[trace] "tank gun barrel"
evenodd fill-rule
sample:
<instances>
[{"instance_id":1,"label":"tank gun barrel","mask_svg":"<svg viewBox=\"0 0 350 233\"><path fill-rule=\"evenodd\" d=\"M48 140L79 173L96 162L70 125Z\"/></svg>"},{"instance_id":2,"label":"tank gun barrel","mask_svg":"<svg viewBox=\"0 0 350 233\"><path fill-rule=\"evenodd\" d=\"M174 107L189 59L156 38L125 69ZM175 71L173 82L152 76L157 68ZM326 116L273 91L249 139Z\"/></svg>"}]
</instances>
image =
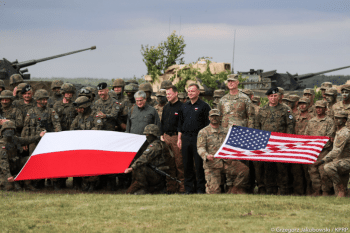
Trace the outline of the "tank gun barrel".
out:
<instances>
[{"instance_id":1,"label":"tank gun barrel","mask_svg":"<svg viewBox=\"0 0 350 233\"><path fill-rule=\"evenodd\" d=\"M77 53L88 50L92 50L96 49L96 46L92 46L92 47L84 49L74 51L57 55L44 58L40 59L24 61L25 62L17 62L13 63L13 66L16 66L17 68L21 68L29 66L34 65L37 63L53 59L69 55L76 53Z\"/></svg>"},{"instance_id":2,"label":"tank gun barrel","mask_svg":"<svg viewBox=\"0 0 350 233\"><path fill-rule=\"evenodd\" d=\"M331 72L344 69L349 68L350 68L350 66L345 66L347 67L342 67L334 69L323 71L315 73L311 73L300 75L295 76L293 77L297 80L301 80L313 77L317 75L318 75Z\"/></svg>"}]
</instances>

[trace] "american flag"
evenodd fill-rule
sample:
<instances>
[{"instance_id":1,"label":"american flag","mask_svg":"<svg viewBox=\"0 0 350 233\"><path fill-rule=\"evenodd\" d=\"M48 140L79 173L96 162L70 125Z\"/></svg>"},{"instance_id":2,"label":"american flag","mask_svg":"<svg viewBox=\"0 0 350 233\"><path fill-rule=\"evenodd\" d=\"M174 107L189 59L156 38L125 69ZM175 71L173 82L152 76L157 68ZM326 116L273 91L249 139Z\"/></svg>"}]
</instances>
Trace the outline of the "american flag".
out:
<instances>
[{"instance_id":1,"label":"american flag","mask_svg":"<svg viewBox=\"0 0 350 233\"><path fill-rule=\"evenodd\" d=\"M238 126L233 126L229 131L223 144L217 152L214 157L225 159L248 160L257 161L290 163L309 164L314 163L325 145L330 138L323 136L313 136L299 135L280 133L266 131L249 128Z\"/></svg>"}]
</instances>

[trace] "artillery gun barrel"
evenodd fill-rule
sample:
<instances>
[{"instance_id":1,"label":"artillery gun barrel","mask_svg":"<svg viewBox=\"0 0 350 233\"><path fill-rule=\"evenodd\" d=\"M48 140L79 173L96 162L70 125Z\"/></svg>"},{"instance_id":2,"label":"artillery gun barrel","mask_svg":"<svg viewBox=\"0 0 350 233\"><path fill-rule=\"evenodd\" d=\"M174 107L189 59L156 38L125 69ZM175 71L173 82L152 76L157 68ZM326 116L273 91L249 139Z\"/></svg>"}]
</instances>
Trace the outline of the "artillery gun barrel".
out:
<instances>
[{"instance_id":1,"label":"artillery gun barrel","mask_svg":"<svg viewBox=\"0 0 350 233\"><path fill-rule=\"evenodd\" d=\"M92 46L92 47L84 49L74 51L57 55L40 59L24 61L25 62L16 63L12 65L15 66L19 68L27 67L28 66L35 65L37 63L53 59L69 55L76 53L77 53L88 50L92 50L96 49L96 46Z\"/></svg>"},{"instance_id":2,"label":"artillery gun barrel","mask_svg":"<svg viewBox=\"0 0 350 233\"><path fill-rule=\"evenodd\" d=\"M342 67L334 69L324 71L315 73L303 74L304 75L295 76L296 81L297 80L301 80L313 77L317 75L318 75L331 72L344 69L349 68L350 68L350 66L345 66L347 67Z\"/></svg>"}]
</instances>

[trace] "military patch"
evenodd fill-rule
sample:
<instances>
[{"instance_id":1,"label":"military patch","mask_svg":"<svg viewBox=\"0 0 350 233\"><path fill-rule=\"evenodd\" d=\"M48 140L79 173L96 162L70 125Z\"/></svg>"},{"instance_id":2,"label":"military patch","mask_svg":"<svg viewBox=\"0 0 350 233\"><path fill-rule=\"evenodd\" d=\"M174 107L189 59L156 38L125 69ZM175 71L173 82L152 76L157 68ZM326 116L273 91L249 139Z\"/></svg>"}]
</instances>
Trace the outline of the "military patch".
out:
<instances>
[{"instance_id":1,"label":"military patch","mask_svg":"<svg viewBox=\"0 0 350 233\"><path fill-rule=\"evenodd\" d=\"M3 146L2 149L5 149L5 146Z\"/></svg>"},{"instance_id":2,"label":"military patch","mask_svg":"<svg viewBox=\"0 0 350 233\"><path fill-rule=\"evenodd\" d=\"M149 150L151 149L146 149L146 151L145 152L151 151Z\"/></svg>"},{"instance_id":3,"label":"military patch","mask_svg":"<svg viewBox=\"0 0 350 233\"><path fill-rule=\"evenodd\" d=\"M200 142L198 143L202 143L203 142L203 138L201 137L200 136L197 140Z\"/></svg>"},{"instance_id":4,"label":"military patch","mask_svg":"<svg viewBox=\"0 0 350 233\"><path fill-rule=\"evenodd\" d=\"M199 110L197 109L199 108L195 108L195 111Z\"/></svg>"},{"instance_id":5,"label":"military patch","mask_svg":"<svg viewBox=\"0 0 350 233\"><path fill-rule=\"evenodd\" d=\"M288 110L288 114L289 113L292 111Z\"/></svg>"},{"instance_id":6,"label":"military patch","mask_svg":"<svg viewBox=\"0 0 350 233\"><path fill-rule=\"evenodd\" d=\"M153 145L151 144L148 146L153 147Z\"/></svg>"},{"instance_id":7,"label":"military patch","mask_svg":"<svg viewBox=\"0 0 350 233\"><path fill-rule=\"evenodd\" d=\"M54 116L56 120L57 119L60 117L57 115Z\"/></svg>"},{"instance_id":8,"label":"military patch","mask_svg":"<svg viewBox=\"0 0 350 233\"><path fill-rule=\"evenodd\" d=\"M99 120L98 118L97 123L101 123L102 122L100 118Z\"/></svg>"},{"instance_id":9,"label":"military patch","mask_svg":"<svg viewBox=\"0 0 350 233\"><path fill-rule=\"evenodd\" d=\"M118 104L116 107L117 111L119 108Z\"/></svg>"},{"instance_id":10,"label":"military patch","mask_svg":"<svg viewBox=\"0 0 350 233\"><path fill-rule=\"evenodd\" d=\"M176 117L178 114L176 111L175 113Z\"/></svg>"},{"instance_id":11,"label":"military patch","mask_svg":"<svg viewBox=\"0 0 350 233\"><path fill-rule=\"evenodd\" d=\"M289 119L293 119L293 116L291 115L289 115Z\"/></svg>"}]
</instances>

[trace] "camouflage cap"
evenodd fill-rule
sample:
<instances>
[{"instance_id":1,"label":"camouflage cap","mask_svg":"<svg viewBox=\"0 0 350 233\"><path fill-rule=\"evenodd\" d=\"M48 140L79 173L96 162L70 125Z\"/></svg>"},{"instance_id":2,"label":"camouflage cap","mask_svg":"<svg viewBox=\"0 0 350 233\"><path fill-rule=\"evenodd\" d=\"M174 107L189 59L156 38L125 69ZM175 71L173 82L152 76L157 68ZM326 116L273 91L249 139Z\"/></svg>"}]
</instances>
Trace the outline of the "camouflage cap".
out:
<instances>
[{"instance_id":1,"label":"camouflage cap","mask_svg":"<svg viewBox=\"0 0 350 233\"><path fill-rule=\"evenodd\" d=\"M322 100L318 100L317 102L316 100L315 107L319 107L326 108L327 106L327 102Z\"/></svg>"},{"instance_id":2,"label":"camouflage cap","mask_svg":"<svg viewBox=\"0 0 350 233\"><path fill-rule=\"evenodd\" d=\"M227 81L238 81L238 75L236 74L231 74L227 75Z\"/></svg>"},{"instance_id":3,"label":"camouflage cap","mask_svg":"<svg viewBox=\"0 0 350 233\"><path fill-rule=\"evenodd\" d=\"M284 95L284 89L281 87L277 87L279 91L280 94L283 95Z\"/></svg>"},{"instance_id":4,"label":"camouflage cap","mask_svg":"<svg viewBox=\"0 0 350 233\"><path fill-rule=\"evenodd\" d=\"M0 95L0 99L12 99L10 100L14 99L13 92L9 90L3 90Z\"/></svg>"},{"instance_id":5,"label":"camouflage cap","mask_svg":"<svg viewBox=\"0 0 350 233\"><path fill-rule=\"evenodd\" d=\"M86 108L90 106L91 104L91 102L89 98L85 96L81 96L77 98L73 104L73 106L77 107L78 108Z\"/></svg>"},{"instance_id":6,"label":"camouflage cap","mask_svg":"<svg viewBox=\"0 0 350 233\"><path fill-rule=\"evenodd\" d=\"M213 109L209 111L209 116L214 116L212 115L220 116L221 115L219 110L217 109Z\"/></svg>"},{"instance_id":7,"label":"camouflage cap","mask_svg":"<svg viewBox=\"0 0 350 233\"><path fill-rule=\"evenodd\" d=\"M4 90L5 88L5 84L3 80L0 80L0 88L1 86Z\"/></svg>"},{"instance_id":8,"label":"camouflage cap","mask_svg":"<svg viewBox=\"0 0 350 233\"><path fill-rule=\"evenodd\" d=\"M300 97L297 95L289 95L288 97L288 101L292 102L296 102L299 101Z\"/></svg>"},{"instance_id":9,"label":"camouflage cap","mask_svg":"<svg viewBox=\"0 0 350 233\"><path fill-rule=\"evenodd\" d=\"M150 83L144 83L139 86L139 90L141 90L145 92L151 92L152 94L153 90L153 89Z\"/></svg>"},{"instance_id":10,"label":"camouflage cap","mask_svg":"<svg viewBox=\"0 0 350 233\"><path fill-rule=\"evenodd\" d=\"M9 120L5 121L2 125L1 132L0 130L1 134L5 129L16 129L15 124L13 121Z\"/></svg>"},{"instance_id":11,"label":"camouflage cap","mask_svg":"<svg viewBox=\"0 0 350 233\"><path fill-rule=\"evenodd\" d=\"M124 80L119 78L120 79L115 79L113 82L113 88L116 87L124 87L125 85L125 84Z\"/></svg>"},{"instance_id":12,"label":"camouflage cap","mask_svg":"<svg viewBox=\"0 0 350 233\"><path fill-rule=\"evenodd\" d=\"M156 94L157 97L165 97L166 95L166 90L164 89L160 89Z\"/></svg>"},{"instance_id":13,"label":"camouflage cap","mask_svg":"<svg viewBox=\"0 0 350 233\"><path fill-rule=\"evenodd\" d=\"M219 97L220 98L224 96L225 94L225 90L223 89L217 89L219 90L215 90L213 96L214 97Z\"/></svg>"},{"instance_id":14,"label":"camouflage cap","mask_svg":"<svg viewBox=\"0 0 350 233\"><path fill-rule=\"evenodd\" d=\"M163 89L167 89L171 87L172 86L172 82L169 80L164 80L163 82L162 80L161 87L159 88Z\"/></svg>"},{"instance_id":15,"label":"camouflage cap","mask_svg":"<svg viewBox=\"0 0 350 233\"><path fill-rule=\"evenodd\" d=\"M289 100L289 94L287 92L282 99L283 100Z\"/></svg>"},{"instance_id":16,"label":"camouflage cap","mask_svg":"<svg viewBox=\"0 0 350 233\"><path fill-rule=\"evenodd\" d=\"M22 89L25 87L27 87L25 86L29 84L25 83L20 83L17 87L16 91L16 95L19 93L17 92L21 92L22 94Z\"/></svg>"},{"instance_id":17,"label":"camouflage cap","mask_svg":"<svg viewBox=\"0 0 350 233\"><path fill-rule=\"evenodd\" d=\"M252 102L256 103L260 102L260 96L254 96L253 95Z\"/></svg>"},{"instance_id":18,"label":"camouflage cap","mask_svg":"<svg viewBox=\"0 0 350 233\"><path fill-rule=\"evenodd\" d=\"M147 125L144 129L143 135L144 134L150 134L156 136L160 136L160 131L158 126L154 124L151 124Z\"/></svg>"},{"instance_id":19,"label":"camouflage cap","mask_svg":"<svg viewBox=\"0 0 350 233\"><path fill-rule=\"evenodd\" d=\"M337 96L338 92L336 88L327 88L325 92L325 95L330 95Z\"/></svg>"},{"instance_id":20,"label":"camouflage cap","mask_svg":"<svg viewBox=\"0 0 350 233\"><path fill-rule=\"evenodd\" d=\"M51 89L57 88L61 88L62 84L63 86L63 81L59 80L54 80L51 84Z\"/></svg>"},{"instance_id":21,"label":"camouflage cap","mask_svg":"<svg viewBox=\"0 0 350 233\"><path fill-rule=\"evenodd\" d=\"M75 89L76 90L73 84L69 83L64 83L61 87L60 92L61 94L68 93L75 93Z\"/></svg>"},{"instance_id":22,"label":"camouflage cap","mask_svg":"<svg viewBox=\"0 0 350 233\"><path fill-rule=\"evenodd\" d=\"M320 89L322 90L326 90L328 88L332 88L332 86L333 86L331 82L323 82L321 85Z\"/></svg>"},{"instance_id":23,"label":"camouflage cap","mask_svg":"<svg viewBox=\"0 0 350 233\"><path fill-rule=\"evenodd\" d=\"M35 92L34 97L35 100L39 100L43 98L47 98L48 100L49 96L48 92L44 89L40 89Z\"/></svg>"},{"instance_id":24,"label":"camouflage cap","mask_svg":"<svg viewBox=\"0 0 350 233\"><path fill-rule=\"evenodd\" d=\"M132 83L125 86L125 92L137 92L139 89L137 84Z\"/></svg>"},{"instance_id":25,"label":"camouflage cap","mask_svg":"<svg viewBox=\"0 0 350 233\"><path fill-rule=\"evenodd\" d=\"M134 79L130 79L132 80L128 80L127 83L130 84L137 84L138 86L138 81Z\"/></svg>"},{"instance_id":26,"label":"camouflage cap","mask_svg":"<svg viewBox=\"0 0 350 233\"><path fill-rule=\"evenodd\" d=\"M21 75L19 74L14 74L10 76L10 79L9 84L12 85L17 84L23 82L23 79Z\"/></svg>"},{"instance_id":27,"label":"camouflage cap","mask_svg":"<svg viewBox=\"0 0 350 233\"><path fill-rule=\"evenodd\" d=\"M306 94L310 94L315 95L314 89L309 88L305 88L307 89L304 89L303 93Z\"/></svg>"},{"instance_id":28,"label":"camouflage cap","mask_svg":"<svg viewBox=\"0 0 350 233\"><path fill-rule=\"evenodd\" d=\"M348 90L350 91L350 84L344 84L341 88L341 92L343 89Z\"/></svg>"},{"instance_id":29,"label":"camouflage cap","mask_svg":"<svg viewBox=\"0 0 350 233\"><path fill-rule=\"evenodd\" d=\"M245 89L241 90L244 94L249 95L253 95L254 94L252 90L248 89Z\"/></svg>"},{"instance_id":30,"label":"camouflage cap","mask_svg":"<svg viewBox=\"0 0 350 233\"><path fill-rule=\"evenodd\" d=\"M178 93L178 98L183 99L185 99L187 95L186 94L185 92L182 92Z\"/></svg>"},{"instance_id":31,"label":"camouflage cap","mask_svg":"<svg viewBox=\"0 0 350 233\"><path fill-rule=\"evenodd\" d=\"M305 103L309 104L310 103L310 99L306 97L303 97L299 99L299 103Z\"/></svg>"},{"instance_id":32,"label":"camouflage cap","mask_svg":"<svg viewBox=\"0 0 350 233\"><path fill-rule=\"evenodd\" d=\"M348 113L344 111L337 111L334 113L334 117L341 118L346 118L347 120L348 116Z\"/></svg>"}]
</instances>

